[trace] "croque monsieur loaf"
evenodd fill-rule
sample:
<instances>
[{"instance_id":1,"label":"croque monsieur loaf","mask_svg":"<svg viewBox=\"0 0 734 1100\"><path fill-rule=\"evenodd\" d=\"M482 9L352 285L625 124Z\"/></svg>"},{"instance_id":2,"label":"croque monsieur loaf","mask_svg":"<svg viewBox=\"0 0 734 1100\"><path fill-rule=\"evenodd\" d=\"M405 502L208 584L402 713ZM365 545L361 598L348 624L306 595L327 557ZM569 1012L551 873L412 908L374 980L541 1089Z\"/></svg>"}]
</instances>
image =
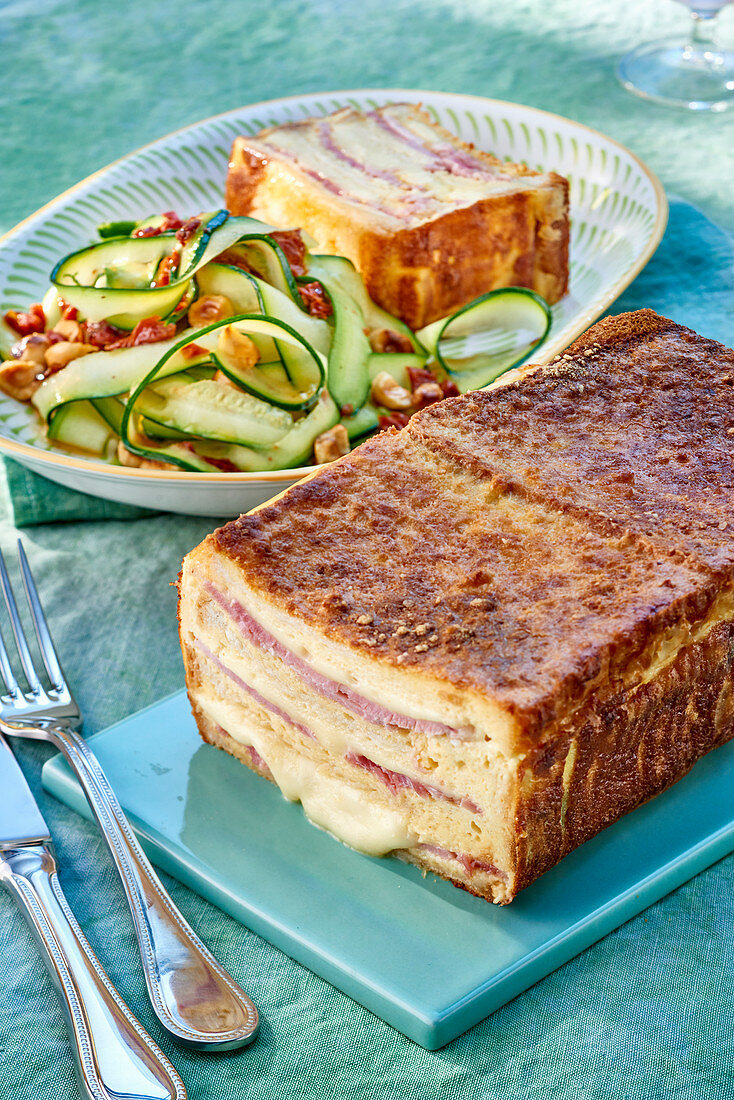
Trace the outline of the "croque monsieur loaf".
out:
<instances>
[{"instance_id":1,"label":"croque monsieur loaf","mask_svg":"<svg viewBox=\"0 0 734 1100\"><path fill-rule=\"evenodd\" d=\"M553 363L501 388L443 401L414 416L403 430L385 432L264 507L215 531L185 559L180 585L181 635L191 704L202 736L278 783L288 799L300 799L311 819L365 853L393 853L495 902L505 903L572 849L682 776L703 754L733 736L734 563L734 352L647 310L602 320Z\"/></svg>"},{"instance_id":2,"label":"croque monsieur loaf","mask_svg":"<svg viewBox=\"0 0 734 1100\"><path fill-rule=\"evenodd\" d=\"M276 226L305 228L324 251L349 257L361 273L372 299L415 329L452 312L479 295L497 287L513 285L533 288L551 304L566 293L568 277L568 182L556 173L541 174L522 166L501 161L466 144L433 122L428 114L412 104L394 104L364 114L347 107L328 117L284 124L234 141L226 190L227 207L235 214L250 214Z\"/></svg>"}]
</instances>

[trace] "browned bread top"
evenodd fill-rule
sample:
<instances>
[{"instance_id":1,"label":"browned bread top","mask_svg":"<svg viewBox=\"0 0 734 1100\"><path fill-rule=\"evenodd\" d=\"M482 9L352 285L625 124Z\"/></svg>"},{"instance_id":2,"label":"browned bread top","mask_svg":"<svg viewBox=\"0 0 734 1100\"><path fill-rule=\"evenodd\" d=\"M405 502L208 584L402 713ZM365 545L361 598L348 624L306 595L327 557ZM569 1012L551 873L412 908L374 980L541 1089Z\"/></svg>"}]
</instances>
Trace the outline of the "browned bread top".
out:
<instances>
[{"instance_id":1,"label":"browned bread top","mask_svg":"<svg viewBox=\"0 0 734 1100\"><path fill-rule=\"evenodd\" d=\"M435 406L417 421L414 431L426 446L450 456L463 467L502 477L508 485L522 485L523 494L576 514L600 529L626 529L666 552L690 557L713 570L729 570L734 561L734 352L646 309L601 320L573 344L564 355L488 400L483 394L471 397L457 418L453 409Z\"/></svg>"},{"instance_id":2,"label":"browned bread top","mask_svg":"<svg viewBox=\"0 0 734 1100\"><path fill-rule=\"evenodd\" d=\"M556 362L504 388L445 401L414 417L403 431L384 433L257 513L239 518L210 536L216 548L238 562L248 583L288 611L366 655L486 694L514 715L529 740L536 739L543 724L571 713L595 685L614 690L615 678L652 665L663 644L674 648L705 618L733 572L734 448L734 353L646 310L599 323Z\"/></svg>"}]
</instances>

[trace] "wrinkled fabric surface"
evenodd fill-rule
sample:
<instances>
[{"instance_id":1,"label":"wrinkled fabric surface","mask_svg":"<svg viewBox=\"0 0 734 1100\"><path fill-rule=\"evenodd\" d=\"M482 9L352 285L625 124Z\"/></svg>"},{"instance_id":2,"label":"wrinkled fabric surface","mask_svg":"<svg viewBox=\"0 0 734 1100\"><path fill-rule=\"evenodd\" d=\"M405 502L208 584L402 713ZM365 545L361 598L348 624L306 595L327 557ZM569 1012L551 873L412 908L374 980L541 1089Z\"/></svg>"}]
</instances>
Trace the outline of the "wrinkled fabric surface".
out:
<instances>
[{"instance_id":1,"label":"wrinkled fabric surface","mask_svg":"<svg viewBox=\"0 0 734 1100\"><path fill-rule=\"evenodd\" d=\"M91 171L174 128L245 102L300 92L371 85L437 88L524 102L575 118L627 144L658 173L672 198L670 227L657 254L614 309L648 306L734 345L733 195L734 115L691 115L638 101L621 90L613 77L616 58L636 42L685 30L686 12L669 0L617 0L613 3L529 0L392 0L275 0L269 5L129 0L123 5L100 5L88 0L7 0L0 23L6 105L0 137L0 227L6 229ZM734 1097L734 856L721 861L570 962L441 1051L426 1052L181 885L166 878L176 903L261 1008L264 1026L256 1043L244 1052L215 1057L178 1050L164 1035L148 1006L122 892L96 830L41 790L39 776L48 748L23 743L16 749L56 840L64 888L95 949L126 1000L175 1063L195 1100L318 1100L324 1096L412 1100L577 1100L723 1100ZM11 563L20 526L64 664L92 733L181 687L182 671L176 633L174 580L182 557L217 521L168 515L110 518L113 509L12 469L0 487L0 545ZM64 1100L77 1094L61 1011L24 922L6 894L0 897L0 1100ZM733 8L722 15L722 29L734 37Z\"/></svg>"}]
</instances>

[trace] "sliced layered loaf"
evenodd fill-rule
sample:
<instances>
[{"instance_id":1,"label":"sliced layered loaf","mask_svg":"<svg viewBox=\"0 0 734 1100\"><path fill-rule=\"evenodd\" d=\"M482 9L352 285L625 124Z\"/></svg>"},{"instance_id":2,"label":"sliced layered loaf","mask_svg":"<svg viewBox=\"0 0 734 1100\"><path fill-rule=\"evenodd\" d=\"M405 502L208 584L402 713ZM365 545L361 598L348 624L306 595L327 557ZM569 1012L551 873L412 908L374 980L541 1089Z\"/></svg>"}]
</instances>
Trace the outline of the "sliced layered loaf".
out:
<instances>
[{"instance_id":1,"label":"sliced layered loaf","mask_svg":"<svg viewBox=\"0 0 734 1100\"><path fill-rule=\"evenodd\" d=\"M201 734L280 786L287 798L301 800L308 816L358 850L394 854L503 904L583 841L682 776L702 754L733 736L732 675L734 640L734 353L646 310L597 324L560 359L503 388L444 401L415 416L402 431L383 433L270 504L213 532L184 562L180 588L181 637L192 706Z\"/></svg>"}]
</instances>

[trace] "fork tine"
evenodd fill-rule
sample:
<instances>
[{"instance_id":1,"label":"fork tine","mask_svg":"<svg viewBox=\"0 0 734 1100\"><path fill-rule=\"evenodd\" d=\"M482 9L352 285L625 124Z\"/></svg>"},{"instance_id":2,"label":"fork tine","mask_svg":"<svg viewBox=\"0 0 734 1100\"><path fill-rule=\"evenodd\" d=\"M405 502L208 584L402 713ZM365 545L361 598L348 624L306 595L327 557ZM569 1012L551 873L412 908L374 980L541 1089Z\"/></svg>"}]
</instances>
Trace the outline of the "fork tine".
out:
<instances>
[{"instance_id":1,"label":"fork tine","mask_svg":"<svg viewBox=\"0 0 734 1100\"><path fill-rule=\"evenodd\" d=\"M0 673L10 695L13 699L22 698L19 686L14 676L3 637L0 632Z\"/></svg>"},{"instance_id":2,"label":"fork tine","mask_svg":"<svg viewBox=\"0 0 734 1100\"><path fill-rule=\"evenodd\" d=\"M18 554L21 570L23 583L43 661L52 685L57 691L61 691L67 686L43 610L36 586L32 574L22 543L18 540Z\"/></svg>"},{"instance_id":3,"label":"fork tine","mask_svg":"<svg viewBox=\"0 0 734 1100\"><path fill-rule=\"evenodd\" d=\"M42 696L44 693L34 667L20 618L2 553L0 551L0 584L2 588L22 666L30 689L33 694Z\"/></svg>"}]
</instances>

